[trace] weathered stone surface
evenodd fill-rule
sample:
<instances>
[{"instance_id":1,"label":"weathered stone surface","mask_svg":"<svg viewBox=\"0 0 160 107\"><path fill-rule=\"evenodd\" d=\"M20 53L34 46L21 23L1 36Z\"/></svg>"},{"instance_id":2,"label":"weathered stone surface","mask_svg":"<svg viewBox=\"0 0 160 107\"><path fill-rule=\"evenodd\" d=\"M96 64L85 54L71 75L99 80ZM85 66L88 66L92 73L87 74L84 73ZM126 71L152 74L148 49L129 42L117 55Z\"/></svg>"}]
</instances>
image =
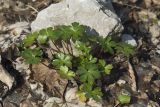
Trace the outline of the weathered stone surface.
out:
<instances>
[{"instance_id":1,"label":"weathered stone surface","mask_svg":"<svg viewBox=\"0 0 160 107\"><path fill-rule=\"evenodd\" d=\"M156 24L154 25L149 27L149 30L151 35L151 39L152 43L156 45L158 42L159 44L159 39L157 39L160 35L160 27Z\"/></svg>"},{"instance_id":2,"label":"weathered stone surface","mask_svg":"<svg viewBox=\"0 0 160 107\"><path fill-rule=\"evenodd\" d=\"M64 0L59 3L50 5L50 6L43 10L39 12L35 21L33 21L31 25L32 31L35 31L44 28L53 26L52 27L59 25L69 25L74 22L78 22L81 24L91 27L91 33L94 33L95 35L95 30L101 36L105 36L109 34L113 29L118 30L116 29L122 30L123 28L121 24L119 19L113 11L112 5L110 1L110 0L68 0Z\"/></svg>"},{"instance_id":3,"label":"weathered stone surface","mask_svg":"<svg viewBox=\"0 0 160 107\"><path fill-rule=\"evenodd\" d=\"M14 81L14 77L13 77L7 72L5 68L3 68L3 67L0 63L0 81L1 81L7 85L9 90L10 89L11 89L13 85Z\"/></svg>"},{"instance_id":4,"label":"weathered stone surface","mask_svg":"<svg viewBox=\"0 0 160 107\"><path fill-rule=\"evenodd\" d=\"M159 21L157 17L156 13L149 11L144 10L139 12L138 11L138 16L140 20L142 20L141 24L139 24L139 28L140 32L151 38L152 43L155 45L157 45L158 42L159 44L159 39L158 39L160 36L160 28L159 30L160 26Z\"/></svg>"},{"instance_id":5,"label":"weathered stone surface","mask_svg":"<svg viewBox=\"0 0 160 107\"><path fill-rule=\"evenodd\" d=\"M17 22L17 23L10 25L5 25L5 28L2 24L3 27L2 28L0 24L0 32L4 32L1 34L0 35L0 43L1 51L4 52L8 49L11 45L20 43L22 40L26 35L23 35L22 32L25 33L23 32L27 32L28 34L29 23L27 22Z\"/></svg>"}]
</instances>

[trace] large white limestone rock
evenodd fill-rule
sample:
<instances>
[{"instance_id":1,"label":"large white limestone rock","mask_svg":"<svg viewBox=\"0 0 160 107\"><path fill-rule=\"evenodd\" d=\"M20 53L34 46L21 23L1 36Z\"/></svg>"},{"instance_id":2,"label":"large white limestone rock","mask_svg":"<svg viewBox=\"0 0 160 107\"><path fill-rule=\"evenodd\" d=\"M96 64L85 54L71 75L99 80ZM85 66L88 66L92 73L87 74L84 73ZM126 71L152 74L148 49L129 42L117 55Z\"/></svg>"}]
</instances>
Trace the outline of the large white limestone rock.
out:
<instances>
[{"instance_id":1,"label":"large white limestone rock","mask_svg":"<svg viewBox=\"0 0 160 107\"><path fill-rule=\"evenodd\" d=\"M90 33L94 33L95 35L95 31L101 36L107 36L113 30L122 30L123 28L118 17L117 16L114 12L112 5L110 1L111 0L64 0L60 2L59 3L53 4L38 13L36 20L32 22L31 27L32 31L40 30L40 29L48 27L53 27L59 25L69 25L74 22L78 22L81 24L89 26L91 28Z\"/></svg>"}]
</instances>

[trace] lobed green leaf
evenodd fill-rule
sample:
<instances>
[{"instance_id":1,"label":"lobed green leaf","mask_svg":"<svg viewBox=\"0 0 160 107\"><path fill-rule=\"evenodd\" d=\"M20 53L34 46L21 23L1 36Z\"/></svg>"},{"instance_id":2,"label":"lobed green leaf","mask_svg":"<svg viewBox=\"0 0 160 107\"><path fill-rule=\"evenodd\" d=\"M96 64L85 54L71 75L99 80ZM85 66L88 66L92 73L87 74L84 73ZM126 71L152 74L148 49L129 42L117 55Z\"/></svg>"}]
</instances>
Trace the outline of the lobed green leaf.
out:
<instances>
[{"instance_id":1,"label":"lobed green leaf","mask_svg":"<svg viewBox=\"0 0 160 107\"><path fill-rule=\"evenodd\" d=\"M31 64L36 64L40 62L42 54L42 51L41 50L36 48L37 49L25 49L25 50L21 52L21 56L24 58L26 63Z\"/></svg>"}]
</instances>

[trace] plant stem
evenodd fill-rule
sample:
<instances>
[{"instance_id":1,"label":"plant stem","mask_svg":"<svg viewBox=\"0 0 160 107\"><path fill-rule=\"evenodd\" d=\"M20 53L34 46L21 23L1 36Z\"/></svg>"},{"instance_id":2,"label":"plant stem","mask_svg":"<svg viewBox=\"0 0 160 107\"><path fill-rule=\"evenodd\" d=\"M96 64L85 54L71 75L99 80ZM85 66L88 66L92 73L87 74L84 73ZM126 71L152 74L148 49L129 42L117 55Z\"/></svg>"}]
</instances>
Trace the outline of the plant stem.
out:
<instances>
[{"instance_id":1,"label":"plant stem","mask_svg":"<svg viewBox=\"0 0 160 107\"><path fill-rule=\"evenodd\" d=\"M53 57L54 54L50 48L49 49Z\"/></svg>"},{"instance_id":2,"label":"plant stem","mask_svg":"<svg viewBox=\"0 0 160 107\"><path fill-rule=\"evenodd\" d=\"M71 54L73 55L73 49L71 44L71 41L69 43L71 49ZM70 39L71 40L71 39Z\"/></svg>"},{"instance_id":3,"label":"plant stem","mask_svg":"<svg viewBox=\"0 0 160 107\"><path fill-rule=\"evenodd\" d=\"M58 93L58 97L59 95L62 99L63 97L63 96L60 92L58 88L57 90L57 87L53 87L53 91L55 91Z\"/></svg>"},{"instance_id":4,"label":"plant stem","mask_svg":"<svg viewBox=\"0 0 160 107\"><path fill-rule=\"evenodd\" d=\"M99 59L102 52L102 48L101 48L97 56Z\"/></svg>"},{"instance_id":5,"label":"plant stem","mask_svg":"<svg viewBox=\"0 0 160 107\"><path fill-rule=\"evenodd\" d=\"M48 48L42 46L38 46L43 49L48 49ZM56 50L52 48L49 49L51 50L52 50L58 53L58 50ZM52 53L52 52L51 51L51 53Z\"/></svg>"},{"instance_id":6,"label":"plant stem","mask_svg":"<svg viewBox=\"0 0 160 107\"><path fill-rule=\"evenodd\" d=\"M62 48L64 53L65 53L64 44L62 39L61 44L62 42Z\"/></svg>"},{"instance_id":7,"label":"plant stem","mask_svg":"<svg viewBox=\"0 0 160 107\"><path fill-rule=\"evenodd\" d=\"M70 47L68 42L67 45L67 47L70 54L72 54L70 51Z\"/></svg>"},{"instance_id":8,"label":"plant stem","mask_svg":"<svg viewBox=\"0 0 160 107\"><path fill-rule=\"evenodd\" d=\"M65 96L67 89L67 88L69 84L69 79L68 82L65 87L63 94L63 101L66 102Z\"/></svg>"},{"instance_id":9,"label":"plant stem","mask_svg":"<svg viewBox=\"0 0 160 107\"><path fill-rule=\"evenodd\" d=\"M49 68L49 66L42 62L41 62L43 65Z\"/></svg>"},{"instance_id":10,"label":"plant stem","mask_svg":"<svg viewBox=\"0 0 160 107\"><path fill-rule=\"evenodd\" d=\"M61 51L59 48L59 46L58 48L55 42L51 40L53 44L60 53Z\"/></svg>"},{"instance_id":11,"label":"plant stem","mask_svg":"<svg viewBox=\"0 0 160 107\"><path fill-rule=\"evenodd\" d=\"M67 45L66 44L68 43L66 43L62 40L63 45L67 50L70 55L70 52Z\"/></svg>"}]
</instances>

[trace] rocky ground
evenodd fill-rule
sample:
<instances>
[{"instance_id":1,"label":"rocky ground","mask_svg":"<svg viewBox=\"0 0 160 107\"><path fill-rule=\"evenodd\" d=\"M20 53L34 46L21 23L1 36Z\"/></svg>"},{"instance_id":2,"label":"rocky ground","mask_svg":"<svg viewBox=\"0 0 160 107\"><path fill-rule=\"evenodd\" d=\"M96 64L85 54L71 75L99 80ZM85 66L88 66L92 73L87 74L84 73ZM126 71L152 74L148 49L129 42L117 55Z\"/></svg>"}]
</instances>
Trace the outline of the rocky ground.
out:
<instances>
[{"instance_id":1,"label":"rocky ground","mask_svg":"<svg viewBox=\"0 0 160 107\"><path fill-rule=\"evenodd\" d=\"M104 101L99 104L99 103L92 101L88 101L86 106L98 107L102 105L105 107L118 107L122 106L127 107L160 107L160 0L113 0L113 6L117 15L121 20L121 22L124 27L122 34L122 41L127 42L131 44L136 47L135 54L129 59L129 63L124 62L122 63L123 58L117 57L113 60L116 60L119 66L114 71L111 75L106 77L102 87L106 90ZM24 61L21 57L17 57L16 50L14 43L19 42L24 38L26 34L31 32L30 24L36 17L39 11L49 6L50 4L58 2L58 0L0 0L0 35L1 57L1 64L0 68L2 72L0 75L0 98L1 106L8 107L62 107L82 107L86 104L78 101L75 94L77 87L73 85L66 90L65 97L68 102L64 103L62 99L64 90L66 87L68 81L60 78L58 74L53 70L51 70L42 64L38 64L33 66L32 67L24 63ZM119 105L116 99L117 93L126 93L132 96L131 103L126 105ZM7 78L3 77L4 75L11 75L10 80L11 81L7 81ZM45 63L47 66L48 64L46 61ZM7 74L2 73L7 72ZM74 85L74 80L72 82Z\"/></svg>"}]
</instances>

